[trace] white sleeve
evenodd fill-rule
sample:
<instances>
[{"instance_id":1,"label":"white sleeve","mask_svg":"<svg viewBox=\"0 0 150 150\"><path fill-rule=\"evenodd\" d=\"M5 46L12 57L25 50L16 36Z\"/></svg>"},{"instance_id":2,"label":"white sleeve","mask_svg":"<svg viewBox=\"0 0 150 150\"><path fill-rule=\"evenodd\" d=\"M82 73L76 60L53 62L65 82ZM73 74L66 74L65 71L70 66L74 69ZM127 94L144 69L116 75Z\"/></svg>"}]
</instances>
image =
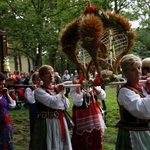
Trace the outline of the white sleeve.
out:
<instances>
[{"instance_id":1,"label":"white sleeve","mask_svg":"<svg viewBox=\"0 0 150 150\"><path fill-rule=\"evenodd\" d=\"M83 93L80 94L76 93L76 87L71 87L70 90L70 94L74 104L75 105L79 107L80 106L82 106L83 102Z\"/></svg>"},{"instance_id":2,"label":"white sleeve","mask_svg":"<svg viewBox=\"0 0 150 150\"><path fill-rule=\"evenodd\" d=\"M16 101L14 100L13 99L13 103L10 104L9 102L8 107L10 109L12 109L16 107Z\"/></svg>"},{"instance_id":3,"label":"white sleeve","mask_svg":"<svg viewBox=\"0 0 150 150\"><path fill-rule=\"evenodd\" d=\"M145 96L149 95L148 94L145 88L144 87L143 85L142 89L144 97Z\"/></svg>"},{"instance_id":4,"label":"white sleeve","mask_svg":"<svg viewBox=\"0 0 150 150\"><path fill-rule=\"evenodd\" d=\"M102 86L97 86L96 88L101 91L99 95L97 95L97 98L101 100L104 100L106 97L106 92L100 87ZM96 92L93 93L96 95Z\"/></svg>"},{"instance_id":5,"label":"white sleeve","mask_svg":"<svg viewBox=\"0 0 150 150\"><path fill-rule=\"evenodd\" d=\"M137 94L133 91L127 88L123 88L121 89L120 90L118 96L118 100L119 104L123 106L134 116L138 118L145 119L150 119L150 95L149 95L144 98L142 98L138 95L140 94Z\"/></svg>"},{"instance_id":6,"label":"white sleeve","mask_svg":"<svg viewBox=\"0 0 150 150\"><path fill-rule=\"evenodd\" d=\"M27 99L30 104L34 104L35 103L34 92L31 88L26 88L25 93L25 95L24 95L26 99Z\"/></svg>"},{"instance_id":7,"label":"white sleeve","mask_svg":"<svg viewBox=\"0 0 150 150\"><path fill-rule=\"evenodd\" d=\"M66 110L67 109L68 109L70 105L70 102L68 98L64 99L66 100L62 99Z\"/></svg>"},{"instance_id":8,"label":"white sleeve","mask_svg":"<svg viewBox=\"0 0 150 150\"><path fill-rule=\"evenodd\" d=\"M66 100L64 100L62 98L61 94L51 95L41 88L37 88L34 93L36 101L38 101L46 106L50 107L54 109L59 109L63 110L66 109L66 106L69 107L70 103L67 97ZM66 102L64 104L64 101Z\"/></svg>"}]
</instances>

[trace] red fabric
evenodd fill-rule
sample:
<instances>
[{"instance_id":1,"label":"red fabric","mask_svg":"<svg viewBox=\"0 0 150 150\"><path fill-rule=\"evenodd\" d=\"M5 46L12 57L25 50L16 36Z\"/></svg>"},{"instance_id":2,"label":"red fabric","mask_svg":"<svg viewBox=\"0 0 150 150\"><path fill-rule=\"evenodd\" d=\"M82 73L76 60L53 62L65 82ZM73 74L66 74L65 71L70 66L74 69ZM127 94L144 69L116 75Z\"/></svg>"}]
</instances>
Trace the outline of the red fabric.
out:
<instances>
[{"instance_id":1,"label":"red fabric","mask_svg":"<svg viewBox=\"0 0 150 150\"><path fill-rule=\"evenodd\" d=\"M103 134L101 128L99 120L99 115L101 115L100 108L99 110L100 103L96 101L96 102L91 98L93 98L92 93L91 91L90 94L91 96L90 103L89 107L87 107L80 109L73 109L73 121L75 124L75 128L74 126L73 131L72 140L71 138L73 150L103 150L102 137ZM88 122L88 126L87 128L87 123L85 122ZM79 134L78 132L79 130Z\"/></svg>"},{"instance_id":2,"label":"red fabric","mask_svg":"<svg viewBox=\"0 0 150 150\"><path fill-rule=\"evenodd\" d=\"M19 100L24 100L24 90L22 88L19 88L16 90L19 94Z\"/></svg>"},{"instance_id":3,"label":"red fabric","mask_svg":"<svg viewBox=\"0 0 150 150\"><path fill-rule=\"evenodd\" d=\"M21 76L19 75L14 75L13 80L14 80L14 84L19 84L20 82L20 80Z\"/></svg>"},{"instance_id":4,"label":"red fabric","mask_svg":"<svg viewBox=\"0 0 150 150\"><path fill-rule=\"evenodd\" d=\"M12 125L12 120L10 116L9 115L5 115L4 118L4 123L5 121L7 126L8 124L9 123L12 127L13 123Z\"/></svg>"},{"instance_id":5,"label":"red fabric","mask_svg":"<svg viewBox=\"0 0 150 150\"><path fill-rule=\"evenodd\" d=\"M88 14L89 13L96 13L99 9L100 8L93 6L89 6L91 7L87 7L84 11L84 13L83 11L84 15Z\"/></svg>"},{"instance_id":6,"label":"red fabric","mask_svg":"<svg viewBox=\"0 0 150 150\"><path fill-rule=\"evenodd\" d=\"M92 132L85 132L81 135L79 135L75 133L77 131L73 130L73 134L71 139L72 145L73 150L103 150L103 147L102 134L101 130L97 130L96 129L92 130Z\"/></svg>"},{"instance_id":7,"label":"red fabric","mask_svg":"<svg viewBox=\"0 0 150 150\"><path fill-rule=\"evenodd\" d=\"M129 82L128 82L122 86L124 87L129 86L134 88L139 91L142 92L142 88L139 84L139 86L137 86Z\"/></svg>"},{"instance_id":8,"label":"red fabric","mask_svg":"<svg viewBox=\"0 0 150 150\"><path fill-rule=\"evenodd\" d=\"M99 86L101 83L101 79L98 77L97 76L94 80L94 84L95 86Z\"/></svg>"},{"instance_id":9,"label":"red fabric","mask_svg":"<svg viewBox=\"0 0 150 150\"><path fill-rule=\"evenodd\" d=\"M74 122L76 127L76 131L78 134L82 134L86 131L91 132L94 128L96 129L100 129L101 127L99 117L100 114L101 116L100 108L99 110L100 103L96 101L96 103L92 98L94 97L92 96L91 95L90 104L88 107L80 109L73 109L73 122ZM88 127L87 125L88 122ZM91 92L90 94L92 94Z\"/></svg>"},{"instance_id":10,"label":"red fabric","mask_svg":"<svg viewBox=\"0 0 150 150\"><path fill-rule=\"evenodd\" d=\"M59 120L61 128L62 136L62 141L65 141L66 140L66 136L65 127L63 119L64 115L61 111L57 111L59 112Z\"/></svg>"},{"instance_id":11,"label":"red fabric","mask_svg":"<svg viewBox=\"0 0 150 150\"><path fill-rule=\"evenodd\" d=\"M78 83L81 84L82 84L82 82L84 79L84 77L80 77Z\"/></svg>"},{"instance_id":12,"label":"red fabric","mask_svg":"<svg viewBox=\"0 0 150 150\"><path fill-rule=\"evenodd\" d=\"M14 91L12 91L9 93L12 99L15 100L16 100L16 96Z\"/></svg>"}]
</instances>

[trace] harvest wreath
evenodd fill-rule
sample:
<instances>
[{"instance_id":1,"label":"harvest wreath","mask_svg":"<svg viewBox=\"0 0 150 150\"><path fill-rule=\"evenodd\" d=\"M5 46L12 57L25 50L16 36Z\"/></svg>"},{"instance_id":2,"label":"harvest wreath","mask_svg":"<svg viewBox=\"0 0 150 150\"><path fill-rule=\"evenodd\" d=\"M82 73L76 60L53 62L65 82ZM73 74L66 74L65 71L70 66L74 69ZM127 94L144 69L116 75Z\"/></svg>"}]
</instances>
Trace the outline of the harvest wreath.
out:
<instances>
[{"instance_id":1,"label":"harvest wreath","mask_svg":"<svg viewBox=\"0 0 150 150\"><path fill-rule=\"evenodd\" d=\"M83 13L79 18L75 19L66 26L63 30L60 37L60 42L62 46L62 50L70 61L72 61L83 73L86 80L89 80L89 73L92 73L94 77L96 71L98 75L96 76L100 78L100 84L104 84L106 80L107 83L116 80L117 74L118 74L119 62L122 57L129 52L131 47L133 46L134 42L135 35L131 28L131 25L127 19L122 16L115 13L109 12L104 12L99 10L99 8L93 6L92 7L90 3L87 8L83 12Z\"/></svg>"}]
</instances>

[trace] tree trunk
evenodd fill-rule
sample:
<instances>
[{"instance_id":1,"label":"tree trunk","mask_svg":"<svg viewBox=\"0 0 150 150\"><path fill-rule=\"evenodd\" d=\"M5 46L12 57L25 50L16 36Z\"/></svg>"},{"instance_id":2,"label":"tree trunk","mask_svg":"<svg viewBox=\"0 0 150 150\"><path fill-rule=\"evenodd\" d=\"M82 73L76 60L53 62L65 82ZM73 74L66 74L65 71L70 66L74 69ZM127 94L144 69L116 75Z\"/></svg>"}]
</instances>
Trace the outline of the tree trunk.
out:
<instances>
[{"instance_id":1,"label":"tree trunk","mask_svg":"<svg viewBox=\"0 0 150 150\"><path fill-rule=\"evenodd\" d=\"M118 7L117 0L114 0L114 9L115 13L118 13Z\"/></svg>"},{"instance_id":2,"label":"tree trunk","mask_svg":"<svg viewBox=\"0 0 150 150\"><path fill-rule=\"evenodd\" d=\"M14 64L15 70L18 70L18 63L17 59L17 55L18 54L14 55Z\"/></svg>"},{"instance_id":3,"label":"tree trunk","mask_svg":"<svg viewBox=\"0 0 150 150\"><path fill-rule=\"evenodd\" d=\"M37 50L36 53L37 51L36 55L35 66L38 67L36 66L40 67L42 64L42 55L41 44L38 44Z\"/></svg>"},{"instance_id":4,"label":"tree trunk","mask_svg":"<svg viewBox=\"0 0 150 150\"><path fill-rule=\"evenodd\" d=\"M31 70L31 67L30 60L31 59L27 58L28 66L28 72L32 71Z\"/></svg>"},{"instance_id":5,"label":"tree trunk","mask_svg":"<svg viewBox=\"0 0 150 150\"><path fill-rule=\"evenodd\" d=\"M20 68L19 68L21 72L22 70L22 65L21 56L19 54L18 58L19 60L19 64Z\"/></svg>"}]
</instances>

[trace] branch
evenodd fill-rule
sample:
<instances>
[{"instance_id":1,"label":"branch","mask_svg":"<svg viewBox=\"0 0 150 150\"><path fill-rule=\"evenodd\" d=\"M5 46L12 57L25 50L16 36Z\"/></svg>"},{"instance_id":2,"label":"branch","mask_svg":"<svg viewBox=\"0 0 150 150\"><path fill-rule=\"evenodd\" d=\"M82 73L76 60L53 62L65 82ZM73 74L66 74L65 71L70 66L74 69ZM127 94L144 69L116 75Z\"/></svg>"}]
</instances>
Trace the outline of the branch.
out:
<instances>
[{"instance_id":1,"label":"branch","mask_svg":"<svg viewBox=\"0 0 150 150\"><path fill-rule=\"evenodd\" d=\"M25 54L30 58L33 60L35 60L32 56L31 58L31 54L30 56L29 53L23 50L15 48L12 48L8 47L8 49L15 50L20 51L18 52L23 52Z\"/></svg>"}]
</instances>

